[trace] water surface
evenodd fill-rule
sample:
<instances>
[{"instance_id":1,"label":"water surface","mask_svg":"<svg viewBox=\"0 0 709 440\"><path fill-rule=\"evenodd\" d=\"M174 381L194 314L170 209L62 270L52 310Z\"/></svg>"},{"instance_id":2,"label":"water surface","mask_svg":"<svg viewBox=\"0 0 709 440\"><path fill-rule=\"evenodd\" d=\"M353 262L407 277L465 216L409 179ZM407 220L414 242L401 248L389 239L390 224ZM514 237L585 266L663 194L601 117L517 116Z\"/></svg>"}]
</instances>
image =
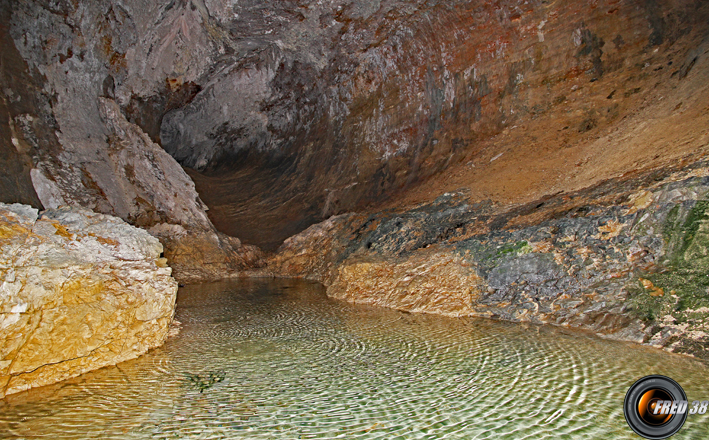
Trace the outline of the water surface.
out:
<instances>
[{"instance_id":1,"label":"water surface","mask_svg":"<svg viewBox=\"0 0 709 440\"><path fill-rule=\"evenodd\" d=\"M318 284L294 280L241 280L182 288L178 294L177 318L184 324L181 334L141 358L85 374L79 378L0 399L0 438L152 439L297 439L302 438L449 439L638 438L625 424L621 403L630 384L646 374L666 374L681 383L690 399L709 399L708 367L698 361L636 345L603 340L584 334L551 327L514 324L480 319L455 319L353 305L328 299ZM691 416L675 439L703 438L709 428L709 416Z\"/></svg>"}]
</instances>

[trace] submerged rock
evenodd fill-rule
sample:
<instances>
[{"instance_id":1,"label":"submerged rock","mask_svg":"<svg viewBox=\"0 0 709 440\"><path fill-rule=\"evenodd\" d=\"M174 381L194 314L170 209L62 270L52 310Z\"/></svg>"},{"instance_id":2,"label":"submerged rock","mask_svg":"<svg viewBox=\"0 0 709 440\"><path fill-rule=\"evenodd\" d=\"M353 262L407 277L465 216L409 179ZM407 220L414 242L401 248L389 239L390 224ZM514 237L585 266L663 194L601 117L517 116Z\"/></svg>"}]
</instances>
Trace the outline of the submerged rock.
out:
<instances>
[{"instance_id":1,"label":"submerged rock","mask_svg":"<svg viewBox=\"0 0 709 440\"><path fill-rule=\"evenodd\" d=\"M44 212L38 219L38 210L25 205L0 203L0 356L0 396L74 377L91 370L137 357L164 342L174 313L177 284L161 255L163 248L159 241L146 232L111 216L97 214L82 208L64 207Z\"/></svg>"}]
</instances>

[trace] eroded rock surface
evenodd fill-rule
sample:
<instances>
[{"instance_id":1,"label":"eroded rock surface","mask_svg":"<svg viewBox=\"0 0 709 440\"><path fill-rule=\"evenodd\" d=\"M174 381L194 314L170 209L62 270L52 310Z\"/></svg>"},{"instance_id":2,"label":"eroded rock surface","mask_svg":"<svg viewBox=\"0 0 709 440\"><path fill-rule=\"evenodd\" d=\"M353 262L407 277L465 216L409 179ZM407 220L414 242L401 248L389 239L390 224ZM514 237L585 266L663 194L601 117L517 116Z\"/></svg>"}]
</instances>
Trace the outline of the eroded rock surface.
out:
<instances>
[{"instance_id":1,"label":"eroded rock surface","mask_svg":"<svg viewBox=\"0 0 709 440\"><path fill-rule=\"evenodd\" d=\"M114 203L103 211L117 212L130 223L145 228L165 245L165 255L174 271L175 278L182 282L210 281L231 276L246 268L257 267L261 264L261 251L254 246L243 245L238 238L228 236L216 230L206 214L207 207L201 201L190 178L175 160L155 143L138 126L127 121L115 101L99 97L99 109L109 131L108 161L103 166L109 165L113 168L108 178L119 178L119 184L113 183L106 186L118 192L107 199Z\"/></svg>"},{"instance_id":2,"label":"eroded rock surface","mask_svg":"<svg viewBox=\"0 0 709 440\"><path fill-rule=\"evenodd\" d=\"M39 219L37 210L26 205L14 204L0 204L0 360L0 396L74 377L87 371L134 358L164 343L174 311L177 283L171 276L171 269L161 256L162 246L158 240L144 231L129 225L117 218L92 212L81 208L62 208L44 212Z\"/></svg>"},{"instance_id":3,"label":"eroded rock surface","mask_svg":"<svg viewBox=\"0 0 709 440\"><path fill-rule=\"evenodd\" d=\"M328 287L328 294L333 297L359 303L374 304L414 312L434 313L449 316L467 316L475 313L471 302L478 293L477 288L481 281L475 270L471 268L469 263L459 256L451 253L430 251L419 253L408 258L398 259L348 259L347 263L339 267L333 284Z\"/></svg>"},{"instance_id":4,"label":"eroded rock surface","mask_svg":"<svg viewBox=\"0 0 709 440\"><path fill-rule=\"evenodd\" d=\"M533 192L538 198L572 182L579 189L638 166L665 164L698 148L707 119L706 39L709 7L705 1L614 0L550 2L546 1L386 0L273 1L269 0L180 0L22 1L1 0L3 53L14 67L3 67L0 114L10 125L0 133L0 145L8 154L12 176L0 182L29 204L34 188L47 208L60 199L126 219L154 219L157 212L174 224L183 224L181 215L164 207L158 194L150 197L112 164L108 150L116 148L114 124L106 119L103 99L114 100L125 116L187 168L218 230L272 251L285 239L334 214L363 210L422 182L448 180L447 170L455 170L468 187L482 180L492 181L496 199ZM164 171L167 194L177 193L190 212L202 210L190 189L183 188L159 160L145 179ZM672 131L682 141L669 148L657 140ZM498 185L500 175L522 174L515 184ZM558 172L538 177L551 167L553 161ZM200 222L198 211L190 222Z\"/></svg>"},{"instance_id":5,"label":"eroded rock surface","mask_svg":"<svg viewBox=\"0 0 709 440\"><path fill-rule=\"evenodd\" d=\"M625 179L526 206L503 210L488 204L471 204L463 193L449 193L409 211L389 211L369 215L347 214L333 217L287 240L268 264L272 274L305 277L325 283L329 295L351 301L381 305L403 310L451 315L473 315L515 321L562 325L589 330L610 338L646 343L709 359L709 239L707 223L709 216L709 180L704 163L689 171L667 175L654 174Z\"/></svg>"},{"instance_id":6,"label":"eroded rock surface","mask_svg":"<svg viewBox=\"0 0 709 440\"><path fill-rule=\"evenodd\" d=\"M655 208L644 203L661 191L653 182L699 161L709 152L709 56L709 3L701 0L498 1L398 0L364 1L178 0L22 1L0 0L0 131L0 163L8 173L0 177L0 199L54 208L66 203L117 216L158 236L178 279L189 282L237 275L263 263L260 251L244 242L275 250L284 239L312 225L306 232L287 240L265 273L308 276L324 281L338 297L455 315L472 313L508 319L574 325L619 338L650 341L679 350L705 337L692 299L670 293L677 282L700 283L701 245L692 244L704 229L691 221L693 235L660 238L659 226L666 218L637 217ZM655 207L669 219L701 218L702 199L686 195ZM636 169L650 180L630 181ZM654 226L642 231L634 225L650 221ZM656 261L678 252L686 257ZM455 301L438 301L453 291Z\"/></svg>"},{"instance_id":7,"label":"eroded rock surface","mask_svg":"<svg viewBox=\"0 0 709 440\"><path fill-rule=\"evenodd\" d=\"M0 200L7 202L23 202L50 209L65 205L83 206L94 211L119 217L133 225L152 230L165 246L165 254L181 282L208 281L231 275L259 259L259 251L252 247L243 247L240 242L217 232L206 214L207 208L198 196L193 182L178 163L150 138L149 134L125 117L131 113L118 105L122 97L114 92L116 86L127 80L125 51L137 50L136 26L128 23L125 9L118 5L90 2L79 4L59 3L48 6L40 2L19 3L3 1L0 5L4 26L0 27L4 63L0 72L1 93L0 113L4 118L0 134L1 147L8 172L0 181ZM191 92L167 94L166 109L190 98ZM145 72L132 72L138 85L148 80ZM158 76L165 85L165 73L161 70Z\"/></svg>"}]
</instances>

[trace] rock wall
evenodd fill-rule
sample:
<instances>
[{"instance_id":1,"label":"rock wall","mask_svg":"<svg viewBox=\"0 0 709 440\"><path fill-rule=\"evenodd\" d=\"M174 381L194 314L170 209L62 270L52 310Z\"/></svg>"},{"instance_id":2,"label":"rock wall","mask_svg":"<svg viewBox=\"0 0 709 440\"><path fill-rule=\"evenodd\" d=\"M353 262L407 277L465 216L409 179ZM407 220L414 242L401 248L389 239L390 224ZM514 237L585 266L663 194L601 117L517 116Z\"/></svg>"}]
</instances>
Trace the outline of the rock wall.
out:
<instances>
[{"instance_id":1,"label":"rock wall","mask_svg":"<svg viewBox=\"0 0 709 440\"><path fill-rule=\"evenodd\" d=\"M236 49L224 49L225 67L198 81L204 88L188 105L167 112L160 129L164 148L185 165L198 171L191 173L218 229L270 248L307 225L339 213L364 209L414 184L432 178L453 165L470 160L485 147L488 140L517 127L540 142L530 148L560 151L606 130L635 112L648 97L673 93L657 90L657 85L678 79L691 62L690 53L706 35L709 9L704 1L547 1L346 1L326 2L240 2L231 13L217 2L204 3L215 23L225 29ZM490 158L509 150L509 143L494 146ZM231 191L246 183L244 191ZM241 58L231 65L230 57Z\"/></svg>"},{"instance_id":2,"label":"rock wall","mask_svg":"<svg viewBox=\"0 0 709 440\"><path fill-rule=\"evenodd\" d=\"M3 0L5 51L26 74L18 79L4 62L7 73L3 95L11 130L5 130L2 147L12 153L13 178L24 190L12 197L28 200L36 188L41 202L51 208L62 200L123 218L180 225L189 230L203 224L204 207L189 186L161 160L153 161L142 188L116 166L108 151L135 138L116 135L104 109L113 100L125 116L187 168L219 231L274 250L285 238L334 214L364 209L490 149L490 157L509 156L510 142L492 142L523 126L522 149L546 151L552 156L608 132L651 99L667 99L705 56L698 46L708 33L709 6L703 1L610 0L553 2L541 1L394 0L364 1L180 0L22 1ZM178 194L183 211L165 207L162 194L145 190L159 184L167 194ZM678 99L676 114L691 108L692 96L708 96L696 87ZM643 161L657 160L654 151L637 151ZM604 179L613 176L600 166Z\"/></svg>"},{"instance_id":3,"label":"rock wall","mask_svg":"<svg viewBox=\"0 0 709 440\"><path fill-rule=\"evenodd\" d=\"M26 205L0 203L0 369L0 396L74 377L88 371L134 358L164 343L174 312L177 283L171 276L171 270L161 256L162 246L157 239L117 218L96 213L80 208L64 208L46 211L38 218L37 210Z\"/></svg>"},{"instance_id":4,"label":"rock wall","mask_svg":"<svg viewBox=\"0 0 709 440\"><path fill-rule=\"evenodd\" d=\"M127 121L116 102L110 99L98 97L99 111L108 132L108 149L100 154L107 156L94 173L105 173L106 185L97 186L103 196L98 199L100 211L112 213L125 219L132 224L144 228L161 240L165 248L165 256L175 272L174 276L181 282L196 282L213 280L231 276L248 267L258 267L261 263L261 252L257 247L242 245L239 239L217 232L206 215L207 208L201 201L190 178L175 160L156 144L138 126ZM45 187L43 183L36 186L41 197L45 195ZM48 193L56 188L51 182L43 180L49 188ZM48 206L59 205L66 203L62 198ZM72 195L81 191L77 188Z\"/></svg>"},{"instance_id":5,"label":"rock wall","mask_svg":"<svg viewBox=\"0 0 709 440\"><path fill-rule=\"evenodd\" d=\"M705 161L676 174L666 170L611 181L595 187L522 206L502 209L487 203L471 204L464 193L449 193L411 210L335 216L287 240L269 263L270 274L305 277L323 282L330 297L406 310L458 316L473 315L513 321L554 324L589 330L605 337L649 344L709 359L709 175Z\"/></svg>"},{"instance_id":6,"label":"rock wall","mask_svg":"<svg viewBox=\"0 0 709 440\"><path fill-rule=\"evenodd\" d=\"M30 174L33 165L32 157L37 146L27 142L22 135L23 128L32 128L42 135L50 134L46 140L49 145L52 133L45 124L36 122L42 120L39 115L46 116L47 100L38 89L41 87L42 82L36 72L30 72L26 62L16 49L7 27L11 20L11 9L8 1L2 0L0 4L0 44L3 61L0 65L0 167L3 171L0 175L0 202L30 204L37 207L42 207L32 185Z\"/></svg>"},{"instance_id":7,"label":"rock wall","mask_svg":"<svg viewBox=\"0 0 709 440\"><path fill-rule=\"evenodd\" d=\"M8 176L3 175L0 201L29 203L36 207L51 209L66 205L81 206L99 212L116 216L134 225L152 230L162 241L176 277L183 282L211 280L234 274L247 265L258 264L259 251L217 232L206 214L207 208L200 199L190 178L178 164L138 126L128 121L119 103L122 97L116 94L116 80L119 86L129 79L140 84L150 78L142 71L127 70L126 51L133 53L137 48L136 26L130 23L124 9L109 2L57 2L50 4L40 1L20 2L4 1L0 4L4 19L1 29L3 62L0 69L3 88L0 110L5 116L0 134L2 151L7 152ZM164 83L166 74L162 71L157 76ZM141 16L143 4L135 5Z\"/></svg>"},{"instance_id":8,"label":"rock wall","mask_svg":"<svg viewBox=\"0 0 709 440\"><path fill-rule=\"evenodd\" d=\"M263 273L304 276L324 281L332 296L411 310L458 315L474 314L587 328L610 337L648 342L704 356L706 344L704 281L705 181L669 174L702 163L709 151L709 57L709 3L701 0L486 1L452 0L239 0L104 0L92 1L0 0L0 198L0 202L20 202L51 210L68 204L115 216L148 231L163 242L166 257L179 281L194 282L241 274L264 263L261 251L245 242L275 250L285 238L316 224L285 242ZM33 233L38 244L60 238Z\"/></svg>"}]
</instances>

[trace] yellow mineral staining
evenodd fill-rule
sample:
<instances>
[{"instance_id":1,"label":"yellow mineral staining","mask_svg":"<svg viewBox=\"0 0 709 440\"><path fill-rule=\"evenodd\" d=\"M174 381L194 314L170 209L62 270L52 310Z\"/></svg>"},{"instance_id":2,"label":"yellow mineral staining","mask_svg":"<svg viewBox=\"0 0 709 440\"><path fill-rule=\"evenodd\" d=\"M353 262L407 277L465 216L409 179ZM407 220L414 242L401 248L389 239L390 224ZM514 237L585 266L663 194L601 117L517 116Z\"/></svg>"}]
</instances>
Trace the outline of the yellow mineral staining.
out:
<instances>
[{"instance_id":1,"label":"yellow mineral staining","mask_svg":"<svg viewBox=\"0 0 709 440\"><path fill-rule=\"evenodd\" d=\"M5 282L2 287L13 294L0 296L0 310L10 311L0 315L0 399L5 395L67 379L94 369L137 357L149 349L160 345L166 337L173 313L177 282L170 277L170 268L153 264L162 248L157 239L140 230L78 208L72 215L84 215L96 230L91 233L61 221L48 218L32 219L20 216L0 204L0 254L7 267L0 272ZM59 219L70 208L59 210Z\"/></svg>"},{"instance_id":2,"label":"yellow mineral staining","mask_svg":"<svg viewBox=\"0 0 709 440\"><path fill-rule=\"evenodd\" d=\"M619 235L625 225L625 224L614 220L610 220L606 225L598 226L599 234L593 236L598 239L609 240L607 239L613 238Z\"/></svg>"},{"instance_id":3,"label":"yellow mineral staining","mask_svg":"<svg viewBox=\"0 0 709 440\"><path fill-rule=\"evenodd\" d=\"M115 247L119 246L119 243L115 240L112 239L99 236L96 236L96 240L100 243L106 245L115 246Z\"/></svg>"},{"instance_id":4,"label":"yellow mineral staining","mask_svg":"<svg viewBox=\"0 0 709 440\"><path fill-rule=\"evenodd\" d=\"M65 238L72 239L72 233L68 231L68 229L63 225L57 222L52 222L52 223L56 230L55 235L58 235Z\"/></svg>"},{"instance_id":5,"label":"yellow mineral staining","mask_svg":"<svg viewBox=\"0 0 709 440\"><path fill-rule=\"evenodd\" d=\"M60 293L63 299L64 305L79 304L94 302L100 299L101 293L105 289L103 281L99 279L93 278L87 276L72 279L64 283L61 287Z\"/></svg>"},{"instance_id":6,"label":"yellow mineral staining","mask_svg":"<svg viewBox=\"0 0 709 440\"><path fill-rule=\"evenodd\" d=\"M629 203L630 201L631 207L624 213L627 215L633 214L640 210L647 209L652 204L653 200L653 195L650 191L644 190L630 196Z\"/></svg>"},{"instance_id":7,"label":"yellow mineral staining","mask_svg":"<svg viewBox=\"0 0 709 440\"><path fill-rule=\"evenodd\" d=\"M533 252L543 253L547 253L552 251L555 249L554 248L553 244L549 241L541 241L537 242L530 242L529 245L530 245Z\"/></svg>"},{"instance_id":8,"label":"yellow mineral staining","mask_svg":"<svg viewBox=\"0 0 709 440\"><path fill-rule=\"evenodd\" d=\"M0 240L5 240L20 236L27 236L30 232L29 230L19 225L15 224L10 224L2 222L0 225Z\"/></svg>"},{"instance_id":9,"label":"yellow mineral staining","mask_svg":"<svg viewBox=\"0 0 709 440\"><path fill-rule=\"evenodd\" d=\"M328 294L334 297L360 303L373 304L414 312L434 313L451 316L464 316L474 314L473 304L479 295L480 277L471 269L462 265L458 258L448 254L426 252L427 255L420 255L400 262L378 261L348 261L340 267L335 281L328 289Z\"/></svg>"},{"instance_id":10,"label":"yellow mineral staining","mask_svg":"<svg viewBox=\"0 0 709 440\"><path fill-rule=\"evenodd\" d=\"M648 293L652 296L662 296L665 294L664 293L663 289L656 286L650 280L642 278L638 278L644 288L650 292Z\"/></svg>"}]
</instances>

